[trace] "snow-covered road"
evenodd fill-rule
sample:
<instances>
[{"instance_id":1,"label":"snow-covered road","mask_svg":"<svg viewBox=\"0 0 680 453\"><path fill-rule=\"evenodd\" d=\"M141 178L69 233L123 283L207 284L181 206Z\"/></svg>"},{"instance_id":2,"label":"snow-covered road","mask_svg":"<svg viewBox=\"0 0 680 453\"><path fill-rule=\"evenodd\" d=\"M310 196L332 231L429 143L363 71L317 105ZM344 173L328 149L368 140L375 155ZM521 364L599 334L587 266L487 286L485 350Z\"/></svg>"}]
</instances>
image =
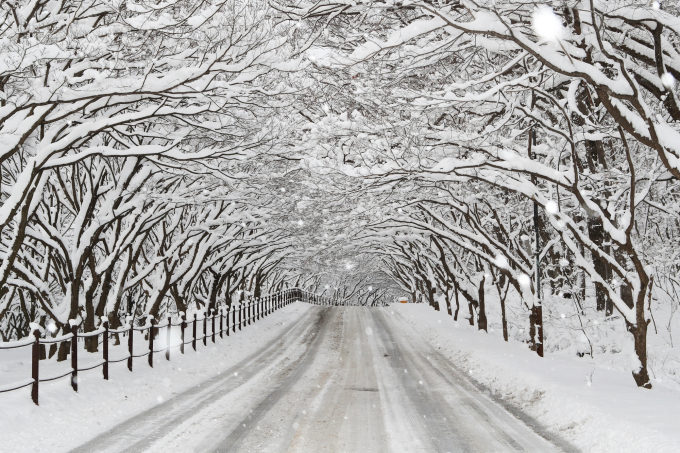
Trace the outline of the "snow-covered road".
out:
<instances>
[{"instance_id":1,"label":"snow-covered road","mask_svg":"<svg viewBox=\"0 0 680 453\"><path fill-rule=\"evenodd\" d=\"M561 451L474 387L455 367L389 308L337 307L314 307L288 326L280 336L227 371L117 426L77 448L73 452L165 452L169 451L274 452L489 452L514 451L541 452Z\"/></svg>"}]
</instances>

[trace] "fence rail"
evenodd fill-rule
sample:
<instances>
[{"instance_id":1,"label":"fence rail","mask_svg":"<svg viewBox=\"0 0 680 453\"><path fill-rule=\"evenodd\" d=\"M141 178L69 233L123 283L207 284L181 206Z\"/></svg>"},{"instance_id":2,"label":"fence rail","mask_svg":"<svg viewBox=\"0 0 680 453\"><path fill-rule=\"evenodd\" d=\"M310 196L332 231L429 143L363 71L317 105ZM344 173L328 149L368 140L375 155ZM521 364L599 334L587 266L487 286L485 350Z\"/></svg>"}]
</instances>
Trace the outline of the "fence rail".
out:
<instances>
[{"instance_id":1,"label":"fence rail","mask_svg":"<svg viewBox=\"0 0 680 453\"><path fill-rule=\"evenodd\" d=\"M191 344L193 351L197 350L197 342L201 340L206 347L209 338L213 344L218 334L221 339L229 335L256 321L293 302L300 301L313 304L334 306L347 305L347 302L315 294L299 288L291 288L259 298L250 299L226 309L212 310L199 319L197 313L193 313L193 319L187 321L184 315L179 322L173 323L171 317L167 317L167 322L157 325L155 320L150 316L147 325L135 327L131 325L117 329L109 329L108 321L104 321L98 329L87 333L78 333L78 325L72 325L70 333L50 338L41 338L41 332L37 329L32 332L33 337L12 342L0 342L0 351L32 346L32 376L20 381L0 386L0 393L8 392L31 386L31 398L35 404L39 405L39 383L56 380L70 375L72 389L78 392L78 372L91 370L102 366L103 379L109 380L109 364L127 361L127 368L131 373L133 369L133 359L148 356L148 366L153 367L155 353L165 352L165 359L169 361L171 349L179 347L180 353L184 354L186 345ZM40 378L40 345L61 343L69 340L71 344L71 369L63 374ZM102 334L102 359L79 369L78 362L78 338L97 338ZM128 339L128 356L114 360L109 359L109 344L110 334L126 334ZM134 331L148 332L148 351L134 355ZM154 349L154 338L160 334L160 329L166 329L166 343L164 349ZM180 342L171 344L172 327L180 327ZM185 330L191 323L192 337L185 341ZM202 336L197 336L198 322L202 322ZM219 331L215 326L215 320L219 318ZM208 334L208 320L211 326Z\"/></svg>"}]
</instances>

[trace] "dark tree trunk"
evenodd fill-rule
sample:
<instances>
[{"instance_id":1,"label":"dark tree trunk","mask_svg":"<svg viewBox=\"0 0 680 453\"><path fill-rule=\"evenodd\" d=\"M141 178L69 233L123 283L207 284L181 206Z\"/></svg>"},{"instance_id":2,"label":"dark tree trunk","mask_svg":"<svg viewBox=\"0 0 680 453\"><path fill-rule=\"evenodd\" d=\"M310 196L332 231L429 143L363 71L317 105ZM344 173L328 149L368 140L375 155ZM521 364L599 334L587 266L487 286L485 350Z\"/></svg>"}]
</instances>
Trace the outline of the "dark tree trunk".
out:
<instances>
[{"instance_id":1,"label":"dark tree trunk","mask_svg":"<svg viewBox=\"0 0 680 453\"><path fill-rule=\"evenodd\" d=\"M509 282L506 282L506 275L501 274L496 285L497 290L499 297L501 309L503 337L506 342L509 340L507 322L505 302L507 297L509 286ZM508 289L503 290L506 287L506 283L508 283Z\"/></svg>"},{"instance_id":2,"label":"dark tree trunk","mask_svg":"<svg viewBox=\"0 0 680 453\"><path fill-rule=\"evenodd\" d=\"M488 333L487 323L487 319L485 311L485 296L484 287L486 276L484 275L479 285L478 292L478 302L479 306L478 309L478 330L483 330Z\"/></svg>"},{"instance_id":3,"label":"dark tree trunk","mask_svg":"<svg viewBox=\"0 0 680 453\"><path fill-rule=\"evenodd\" d=\"M447 287L445 291L445 298L447 309L448 315L452 317L452 308L449 293L450 295L450 286L447 280Z\"/></svg>"},{"instance_id":4,"label":"dark tree trunk","mask_svg":"<svg viewBox=\"0 0 680 453\"><path fill-rule=\"evenodd\" d=\"M91 287L88 290L85 295L85 309L86 315L83 324L83 329L85 333L96 330L95 319L95 309L93 301L94 292L99 281L99 278L93 274ZM98 348L98 339L97 335L92 337L86 337L84 340L84 344L85 350L91 353L97 352ZM94 266L90 265L91 271L93 271Z\"/></svg>"},{"instance_id":5,"label":"dark tree trunk","mask_svg":"<svg viewBox=\"0 0 680 453\"><path fill-rule=\"evenodd\" d=\"M261 281L262 277L260 272L258 270L258 272L255 276L255 280L253 296L256 298L260 298L261 296Z\"/></svg>"},{"instance_id":6,"label":"dark tree trunk","mask_svg":"<svg viewBox=\"0 0 680 453\"><path fill-rule=\"evenodd\" d=\"M622 299L630 309L634 307L634 301L632 288L628 284L624 282L620 288L620 295ZM614 255L617 262L620 265L625 269L627 268L625 255L623 249L619 247L619 248L614 251Z\"/></svg>"},{"instance_id":7,"label":"dark tree trunk","mask_svg":"<svg viewBox=\"0 0 680 453\"><path fill-rule=\"evenodd\" d=\"M508 342L509 338L508 335L508 331L506 313L505 302L505 298L502 298L500 302L501 307L502 321L502 325L503 335L504 341Z\"/></svg>"},{"instance_id":8,"label":"dark tree trunk","mask_svg":"<svg viewBox=\"0 0 680 453\"><path fill-rule=\"evenodd\" d=\"M536 337L536 307L532 304L531 311L529 317L530 324L529 331L529 344L530 350L535 351L537 350Z\"/></svg>"},{"instance_id":9,"label":"dark tree trunk","mask_svg":"<svg viewBox=\"0 0 680 453\"><path fill-rule=\"evenodd\" d=\"M208 310L216 310L217 304L217 297L223 278L223 274L215 272L211 270L210 272L212 273L213 279L211 286L209 302Z\"/></svg>"},{"instance_id":10,"label":"dark tree trunk","mask_svg":"<svg viewBox=\"0 0 680 453\"><path fill-rule=\"evenodd\" d=\"M606 253L608 253L609 246L602 245L606 242L606 233L604 230L601 219L597 218L588 218L588 227L589 239ZM596 309L599 311L605 311L605 315L610 315L612 310L612 303L607 295L605 288L599 283L595 281L596 301ZM592 258L594 269L603 280L609 281L611 276L609 266L605 260L593 254Z\"/></svg>"},{"instance_id":11,"label":"dark tree trunk","mask_svg":"<svg viewBox=\"0 0 680 453\"><path fill-rule=\"evenodd\" d=\"M57 357L58 362L67 360L70 350L71 346L70 342L66 341L59 342ZM64 335L70 333L65 326L63 332Z\"/></svg>"},{"instance_id":12,"label":"dark tree trunk","mask_svg":"<svg viewBox=\"0 0 680 453\"><path fill-rule=\"evenodd\" d=\"M438 299L434 296L436 296L436 288L431 286L429 282L428 281L427 287L428 285L428 293L430 305L437 311L440 311L440 305Z\"/></svg>"},{"instance_id":13,"label":"dark tree trunk","mask_svg":"<svg viewBox=\"0 0 680 453\"><path fill-rule=\"evenodd\" d=\"M457 283L454 279L453 281L454 294L455 296L456 308L454 314L454 321L457 321L458 316L460 307L459 300L459 294L458 290Z\"/></svg>"}]
</instances>

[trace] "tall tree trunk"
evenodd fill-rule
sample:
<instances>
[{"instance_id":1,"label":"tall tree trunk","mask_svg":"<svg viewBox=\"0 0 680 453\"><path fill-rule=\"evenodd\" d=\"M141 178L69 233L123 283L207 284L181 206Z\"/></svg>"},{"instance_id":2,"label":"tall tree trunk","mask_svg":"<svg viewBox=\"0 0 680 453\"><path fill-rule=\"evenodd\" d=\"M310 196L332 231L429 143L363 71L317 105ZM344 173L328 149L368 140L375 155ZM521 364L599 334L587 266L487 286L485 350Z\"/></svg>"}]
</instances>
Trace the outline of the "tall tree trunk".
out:
<instances>
[{"instance_id":1,"label":"tall tree trunk","mask_svg":"<svg viewBox=\"0 0 680 453\"><path fill-rule=\"evenodd\" d=\"M500 303L501 307L502 321L502 325L503 335L504 341L508 342L509 339L508 334L508 330L506 314L505 299L506 298L502 297Z\"/></svg>"},{"instance_id":2,"label":"tall tree trunk","mask_svg":"<svg viewBox=\"0 0 680 453\"><path fill-rule=\"evenodd\" d=\"M436 311L440 311L440 304L438 299L436 296L436 291L437 293L436 287L432 287L430 283L428 283L428 293L430 304Z\"/></svg>"},{"instance_id":3,"label":"tall tree trunk","mask_svg":"<svg viewBox=\"0 0 680 453\"><path fill-rule=\"evenodd\" d=\"M222 282L223 274L215 272L211 270L210 271L213 277L213 280L211 286L209 303L208 310L216 310L217 304L217 296Z\"/></svg>"},{"instance_id":4,"label":"tall tree trunk","mask_svg":"<svg viewBox=\"0 0 680 453\"><path fill-rule=\"evenodd\" d=\"M589 217L587 223L588 227L589 239L600 248L608 254L609 246L602 245L606 242L606 234L601 219ZM607 316L611 314L611 303L604 287L599 283L595 281L596 301L596 309L599 311L604 311ZM594 270L606 281L609 281L611 272L608 265L605 260L593 254L592 258Z\"/></svg>"},{"instance_id":5,"label":"tall tree trunk","mask_svg":"<svg viewBox=\"0 0 680 453\"><path fill-rule=\"evenodd\" d=\"M85 294L85 309L86 315L83 324L83 329L85 333L91 332L96 330L95 319L94 295L100 281L100 277L96 272L94 257L91 252L91 248L88 248L88 263L90 271L91 283ZM93 353L98 351L98 336L84 338L84 347L86 351Z\"/></svg>"},{"instance_id":6,"label":"tall tree trunk","mask_svg":"<svg viewBox=\"0 0 680 453\"><path fill-rule=\"evenodd\" d=\"M445 298L447 309L448 315L452 317L452 308L450 298L450 285L447 279L447 286L445 292Z\"/></svg>"},{"instance_id":7,"label":"tall tree trunk","mask_svg":"<svg viewBox=\"0 0 680 453\"><path fill-rule=\"evenodd\" d=\"M453 284L455 297L456 307L454 314L454 321L457 321L458 316L460 307L459 300L459 294L457 284L457 283L454 279Z\"/></svg>"},{"instance_id":8,"label":"tall tree trunk","mask_svg":"<svg viewBox=\"0 0 680 453\"><path fill-rule=\"evenodd\" d=\"M261 296L261 290L262 276L260 271L258 271L255 276L254 292L253 293L254 298L260 298Z\"/></svg>"},{"instance_id":9,"label":"tall tree trunk","mask_svg":"<svg viewBox=\"0 0 680 453\"><path fill-rule=\"evenodd\" d=\"M506 308L505 304L509 288L509 281L508 284L508 288L504 290L506 287L506 275L501 274L496 285L497 290L499 297L501 309L503 337L506 342L509 340L507 322L506 312Z\"/></svg>"},{"instance_id":10,"label":"tall tree trunk","mask_svg":"<svg viewBox=\"0 0 680 453\"><path fill-rule=\"evenodd\" d=\"M483 330L488 333L487 323L487 319L485 311L485 294L484 289L486 276L483 274L478 290L478 301L479 305L478 310L478 330Z\"/></svg>"},{"instance_id":11,"label":"tall tree trunk","mask_svg":"<svg viewBox=\"0 0 680 453\"><path fill-rule=\"evenodd\" d=\"M533 304L530 311L529 320L530 324L529 329L529 344L530 350L535 351L537 350L536 337L536 308Z\"/></svg>"}]
</instances>

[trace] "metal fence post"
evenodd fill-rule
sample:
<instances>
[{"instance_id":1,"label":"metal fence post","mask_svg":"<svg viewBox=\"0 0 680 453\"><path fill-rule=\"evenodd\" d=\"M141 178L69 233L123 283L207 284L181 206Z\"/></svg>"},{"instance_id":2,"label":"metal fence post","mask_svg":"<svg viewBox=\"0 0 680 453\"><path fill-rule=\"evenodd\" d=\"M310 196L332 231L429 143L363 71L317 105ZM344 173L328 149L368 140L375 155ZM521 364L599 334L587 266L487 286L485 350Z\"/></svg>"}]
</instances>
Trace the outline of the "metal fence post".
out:
<instances>
[{"instance_id":1,"label":"metal fence post","mask_svg":"<svg viewBox=\"0 0 680 453\"><path fill-rule=\"evenodd\" d=\"M239 306L239 323L238 328L240 332L242 329L242 323L243 313L242 315L243 309L243 304L240 303Z\"/></svg>"},{"instance_id":2,"label":"metal fence post","mask_svg":"<svg viewBox=\"0 0 680 453\"><path fill-rule=\"evenodd\" d=\"M166 335L167 344L166 347L166 360L170 361L170 353L171 333L171 326L172 326L171 322L171 318L172 317L168 316L168 323Z\"/></svg>"},{"instance_id":3,"label":"metal fence post","mask_svg":"<svg viewBox=\"0 0 680 453\"><path fill-rule=\"evenodd\" d=\"M226 333L228 337L230 334L230 326L229 322L230 308L232 307L228 306L226 310Z\"/></svg>"},{"instance_id":4,"label":"metal fence post","mask_svg":"<svg viewBox=\"0 0 680 453\"><path fill-rule=\"evenodd\" d=\"M134 333L133 320L130 320L130 323L128 339L128 348L129 352L128 363L128 368L132 373L133 367L133 343Z\"/></svg>"},{"instance_id":5,"label":"metal fence post","mask_svg":"<svg viewBox=\"0 0 680 453\"><path fill-rule=\"evenodd\" d=\"M37 405L39 405L38 399L39 379L39 370L40 348L40 331L36 329L33 333L35 341L32 347L32 374L33 382L32 386L31 395L33 402Z\"/></svg>"},{"instance_id":6,"label":"metal fence post","mask_svg":"<svg viewBox=\"0 0 680 453\"><path fill-rule=\"evenodd\" d=\"M72 335L71 342L72 355L71 359L72 371L72 377L71 382L73 390L77 392L78 390L78 385L77 378L78 380L77 357L77 326L71 325L71 331Z\"/></svg>"},{"instance_id":7,"label":"metal fence post","mask_svg":"<svg viewBox=\"0 0 680 453\"><path fill-rule=\"evenodd\" d=\"M207 346L207 322L208 312L204 312L203 325L203 342L204 346Z\"/></svg>"},{"instance_id":8,"label":"metal fence post","mask_svg":"<svg viewBox=\"0 0 680 453\"><path fill-rule=\"evenodd\" d=\"M109 361L108 349L109 337L109 325L108 321L104 321L103 324L104 330L102 342L103 354L103 359L104 361L102 370L103 372L103 377L106 381L109 379L108 369Z\"/></svg>"},{"instance_id":9,"label":"metal fence post","mask_svg":"<svg viewBox=\"0 0 680 453\"><path fill-rule=\"evenodd\" d=\"M196 350L196 346L197 326L197 315L198 314L194 313L193 326L193 333L192 346L194 350L195 352Z\"/></svg>"},{"instance_id":10,"label":"metal fence post","mask_svg":"<svg viewBox=\"0 0 680 453\"><path fill-rule=\"evenodd\" d=\"M220 313L220 338L223 339L223 317L224 319L224 315L222 306L219 311Z\"/></svg>"},{"instance_id":11,"label":"metal fence post","mask_svg":"<svg viewBox=\"0 0 680 453\"><path fill-rule=\"evenodd\" d=\"M211 339L214 344L215 342L215 318L216 316L215 309L212 309L211 328L212 332Z\"/></svg>"},{"instance_id":12,"label":"metal fence post","mask_svg":"<svg viewBox=\"0 0 680 453\"><path fill-rule=\"evenodd\" d=\"M150 367L153 367L153 352L154 334L154 330L155 320L152 318L150 322L151 323L151 327L149 327L149 347L148 362Z\"/></svg>"},{"instance_id":13,"label":"metal fence post","mask_svg":"<svg viewBox=\"0 0 680 453\"><path fill-rule=\"evenodd\" d=\"M180 353L184 355L185 338L186 318L185 314L182 314L180 326L181 332L181 336Z\"/></svg>"}]
</instances>

